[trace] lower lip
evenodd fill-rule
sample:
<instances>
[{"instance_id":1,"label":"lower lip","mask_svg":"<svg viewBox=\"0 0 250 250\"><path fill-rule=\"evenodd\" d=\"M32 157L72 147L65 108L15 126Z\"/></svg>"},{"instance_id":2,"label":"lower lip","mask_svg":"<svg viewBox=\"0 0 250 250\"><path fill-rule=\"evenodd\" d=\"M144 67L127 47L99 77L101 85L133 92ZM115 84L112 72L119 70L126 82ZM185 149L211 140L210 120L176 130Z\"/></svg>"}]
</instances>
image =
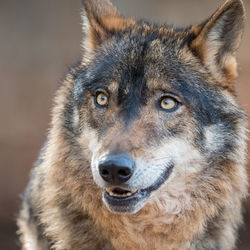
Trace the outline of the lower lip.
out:
<instances>
[{"instance_id":1,"label":"lower lip","mask_svg":"<svg viewBox=\"0 0 250 250\"><path fill-rule=\"evenodd\" d=\"M126 206L126 207L136 203L142 199L146 198L148 196L148 192L145 190L138 190L137 192L129 196L124 197L120 196L112 196L106 191L104 191L104 199L106 199L111 206Z\"/></svg>"}]
</instances>

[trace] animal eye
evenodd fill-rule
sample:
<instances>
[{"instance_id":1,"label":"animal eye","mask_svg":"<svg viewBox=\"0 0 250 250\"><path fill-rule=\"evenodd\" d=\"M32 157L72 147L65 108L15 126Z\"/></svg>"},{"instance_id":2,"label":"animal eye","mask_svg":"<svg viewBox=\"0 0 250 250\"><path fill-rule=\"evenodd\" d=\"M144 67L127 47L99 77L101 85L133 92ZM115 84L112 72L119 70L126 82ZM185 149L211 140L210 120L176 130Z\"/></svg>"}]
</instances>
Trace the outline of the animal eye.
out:
<instances>
[{"instance_id":1,"label":"animal eye","mask_svg":"<svg viewBox=\"0 0 250 250\"><path fill-rule=\"evenodd\" d=\"M163 97L160 101L160 104L161 108L168 111L172 111L178 106L179 102L175 99L174 98L169 96L167 96Z\"/></svg>"},{"instance_id":2,"label":"animal eye","mask_svg":"<svg viewBox=\"0 0 250 250\"><path fill-rule=\"evenodd\" d=\"M99 106L106 106L108 105L108 101L109 99L107 94L103 92L98 91L96 94L95 98L96 102Z\"/></svg>"}]
</instances>

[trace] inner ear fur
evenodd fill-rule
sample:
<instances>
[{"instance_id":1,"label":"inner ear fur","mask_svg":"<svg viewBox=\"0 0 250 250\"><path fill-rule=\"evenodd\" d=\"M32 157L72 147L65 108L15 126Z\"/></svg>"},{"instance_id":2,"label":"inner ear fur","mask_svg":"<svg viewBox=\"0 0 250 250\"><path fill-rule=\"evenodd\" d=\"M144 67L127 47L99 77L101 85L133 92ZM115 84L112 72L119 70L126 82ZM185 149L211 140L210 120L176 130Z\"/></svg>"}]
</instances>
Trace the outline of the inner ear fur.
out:
<instances>
[{"instance_id":1,"label":"inner ear fur","mask_svg":"<svg viewBox=\"0 0 250 250\"><path fill-rule=\"evenodd\" d=\"M84 35L83 42L83 47L86 53L93 50L100 45L106 40L108 36L114 34L114 32L118 32L123 30L133 23L133 19L125 19L121 16L116 7L115 8L109 0L82 0L82 6L83 4L82 13L83 31Z\"/></svg>"},{"instance_id":2,"label":"inner ear fur","mask_svg":"<svg viewBox=\"0 0 250 250\"><path fill-rule=\"evenodd\" d=\"M237 73L237 66L235 53L239 46L243 31L245 16L244 6L241 0L228 0L206 21L200 25L192 27L191 30L195 35L195 39L191 42L190 47L194 54L199 57L202 62L213 75L223 83L229 87L233 87Z\"/></svg>"}]
</instances>

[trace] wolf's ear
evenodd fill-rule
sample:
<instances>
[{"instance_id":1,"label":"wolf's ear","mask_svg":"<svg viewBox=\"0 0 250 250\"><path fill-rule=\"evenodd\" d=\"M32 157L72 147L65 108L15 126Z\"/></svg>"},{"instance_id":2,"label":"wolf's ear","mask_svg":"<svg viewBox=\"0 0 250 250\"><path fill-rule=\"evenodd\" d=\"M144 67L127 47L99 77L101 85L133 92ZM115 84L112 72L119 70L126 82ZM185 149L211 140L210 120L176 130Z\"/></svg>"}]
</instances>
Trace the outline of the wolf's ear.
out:
<instances>
[{"instance_id":1,"label":"wolf's ear","mask_svg":"<svg viewBox=\"0 0 250 250\"><path fill-rule=\"evenodd\" d=\"M84 35L83 42L83 48L85 53L94 49L104 41L108 37L116 32L121 31L131 24L132 20L130 19L126 19L122 18L120 14L116 8L112 4L109 0L82 0L83 9L82 10L83 34Z\"/></svg>"},{"instance_id":2,"label":"wolf's ear","mask_svg":"<svg viewBox=\"0 0 250 250\"><path fill-rule=\"evenodd\" d=\"M244 22L244 8L241 0L228 0L205 22L199 26L195 26L191 29L194 33L196 37L191 43L191 50L201 59L203 63L217 79L221 80L228 86L234 87L233 86L234 81L237 76L237 65L235 55L235 53L239 46L243 30Z\"/></svg>"}]
</instances>

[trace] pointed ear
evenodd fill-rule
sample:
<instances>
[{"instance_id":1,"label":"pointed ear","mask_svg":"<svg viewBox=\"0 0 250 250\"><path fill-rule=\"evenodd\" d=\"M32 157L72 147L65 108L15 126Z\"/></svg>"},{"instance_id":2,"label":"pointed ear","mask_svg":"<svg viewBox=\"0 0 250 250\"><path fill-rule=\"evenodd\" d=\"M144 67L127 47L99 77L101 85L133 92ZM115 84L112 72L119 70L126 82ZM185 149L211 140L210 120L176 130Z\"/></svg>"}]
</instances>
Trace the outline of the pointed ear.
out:
<instances>
[{"instance_id":1,"label":"pointed ear","mask_svg":"<svg viewBox=\"0 0 250 250\"><path fill-rule=\"evenodd\" d=\"M225 83L227 86L232 87L236 77L237 77L237 65L235 55L235 53L239 46L243 30L244 22L244 8L241 0L228 0L210 18L200 26L193 27L191 30L196 36L194 40L192 41L190 46L195 55L196 55L201 59L203 63L215 77Z\"/></svg>"},{"instance_id":2,"label":"pointed ear","mask_svg":"<svg viewBox=\"0 0 250 250\"><path fill-rule=\"evenodd\" d=\"M83 44L84 52L90 51L94 49L104 41L108 36L120 31L121 31L127 27L132 23L132 19L126 19L122 18L120 14L116 8L112 4L109 0L82 0L83 9L82 11L83 33L84 37L83 40Z\"/></svg>"}]
</instances>

